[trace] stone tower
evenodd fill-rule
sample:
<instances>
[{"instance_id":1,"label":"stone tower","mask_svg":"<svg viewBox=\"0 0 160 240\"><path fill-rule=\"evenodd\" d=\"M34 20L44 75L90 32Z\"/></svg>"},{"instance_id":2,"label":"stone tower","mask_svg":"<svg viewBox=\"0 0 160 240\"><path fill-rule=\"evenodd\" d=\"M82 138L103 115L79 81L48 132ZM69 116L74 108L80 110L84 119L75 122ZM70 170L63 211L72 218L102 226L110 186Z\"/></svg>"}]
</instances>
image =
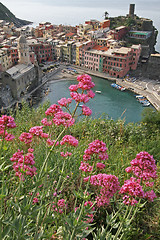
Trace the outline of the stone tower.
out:
<instances>
[{"instance_id":1,"label":"stone tower","mask_svg":"<svg viewBox=\"0 0 160 240\"><path fill-rule=\"evenodd\" d=\"M129 13L129 17L130 17L134 18L135 4L130 4Z\"/></svg>"},{"instance_id":2,"label":"stone tower","mask_svg":"<svg viewBox=\"0 0 160 240\"><path fill-rule=\"evenodd\" d=\"M29 53L29 47L26 40L24 36L20 36L18 40L18 47L19 63L21 64L25 64L27 65L31 63Z\"/></svg>"}]
</instances>

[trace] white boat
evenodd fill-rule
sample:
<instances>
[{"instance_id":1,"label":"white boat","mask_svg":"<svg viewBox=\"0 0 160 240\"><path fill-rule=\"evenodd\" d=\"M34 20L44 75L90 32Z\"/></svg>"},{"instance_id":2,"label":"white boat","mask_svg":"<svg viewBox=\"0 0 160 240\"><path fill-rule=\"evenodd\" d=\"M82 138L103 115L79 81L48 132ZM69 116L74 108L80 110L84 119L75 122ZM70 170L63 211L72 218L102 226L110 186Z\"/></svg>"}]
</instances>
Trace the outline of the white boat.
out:
<instances>
[{"instance_id":1,"label":"white boat","mask_svg":"<svg viewBox=\"0 0 160 240\"><path fill-rule=\"evenodd\" d=\"M94 92L101 94L101 91L97 90L97 91Z\"/></svg>"},{"instance_id":2,"label":"white boat","mask_svg":"<svg viewBox=\"0 0 160 240\"><path fill-rule=\"evenodd\" d=\"M143 98L145 97L141 95L137 95L136 98Z\"/></svg>"},{"instance_id":3,"label":"white boat","mask_svg":"<svg viewBox=\"0 0 160 240\"><path fill-rule=\"evenodd\" d=\"M150 102L148 101L144 103L143 104L144 107L150 106Z\"/></svg>"},{"instance_id":4,"label":"white boat","mask_svg":"<svg viewBox=\"0 0 160 240\"><path fill-rule=\"evenodd\" d=\"M83 107L83 105L82 104L78 104L78 107Z\"/></svg>"}]
</instances>

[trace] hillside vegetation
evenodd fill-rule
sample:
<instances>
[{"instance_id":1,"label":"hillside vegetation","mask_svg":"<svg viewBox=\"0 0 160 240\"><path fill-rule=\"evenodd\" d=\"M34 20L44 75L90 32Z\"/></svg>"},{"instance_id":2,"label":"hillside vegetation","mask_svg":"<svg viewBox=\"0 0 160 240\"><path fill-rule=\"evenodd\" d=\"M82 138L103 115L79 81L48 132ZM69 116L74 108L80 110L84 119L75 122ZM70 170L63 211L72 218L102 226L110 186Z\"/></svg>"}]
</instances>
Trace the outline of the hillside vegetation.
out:
<instances>
[{"instance_id":1,"label":"hillside vegetation","mask_svg":"<svg viewBox=\"0 0 160 240\"><path fill-rule=\"evenodd\" d=\"M96 94L91 90L94 86L90 76L86 75L77 76L78 84L69 86L71 98L63 98L51 106L47 103L37 109L30 108L25 102L19 109L18 104L14 111L7 115L1 115L0 120L0 215L0 239L5 240L29 239L34 240L40 239L75 240L134 240L159 239L160 231L159 223L160 206L159 199L160 193L159 189L160 129L160 113L152 111L144 113L143 122L136 124L127 124L122 120L113 121L104 117L97 119L90 118L92 111L85 104L77 111L79 104L88 102ZM79 122L77 114L85 115ZM70 108L71 103L76 105L72 112Z\"/></svg>"}]
</instances>

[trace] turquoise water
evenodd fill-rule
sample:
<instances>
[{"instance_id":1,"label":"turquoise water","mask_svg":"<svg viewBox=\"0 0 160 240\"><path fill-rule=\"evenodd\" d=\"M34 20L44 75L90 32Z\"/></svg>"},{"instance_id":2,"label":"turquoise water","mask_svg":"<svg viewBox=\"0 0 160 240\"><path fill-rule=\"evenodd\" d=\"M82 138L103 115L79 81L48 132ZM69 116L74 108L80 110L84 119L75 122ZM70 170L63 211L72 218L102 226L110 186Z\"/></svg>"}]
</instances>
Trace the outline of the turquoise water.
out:
<instances>
[{"instance_id":1,"label":"turquoise water","mask_svg":"<svg viewBox=\"0 0 160 240\"><path fill-rule=\"evenodd\" d=\"M98 90L102 92L101 94L96 93L95 97L89 101L86 105L92 109L92 116L93 118L97 118L101 117L104 112L110 118L117 120L118 118L125 119L126 123L131 122L137 122L141 120L141 114L144 109L144 108L136 99L133 92L127 91L122 92L118 90L113 88L110 86L111 82L101 78L96 77L92 77L93 82L94 80L95 86L93 90L94 91ZM49 100L51 104L57 103L57 101L63 97L67 97L66 98L70 97L70 93L68 87L72 84L77 84L77 81L71 80L68 81L66 80L63 81L55 82L54 81L49 83L49 88L50 90L47 96L44 97L41 103L46 102L44 101ZM72 106L73 108L73 103Z\"/></svg>"}]
</instances>

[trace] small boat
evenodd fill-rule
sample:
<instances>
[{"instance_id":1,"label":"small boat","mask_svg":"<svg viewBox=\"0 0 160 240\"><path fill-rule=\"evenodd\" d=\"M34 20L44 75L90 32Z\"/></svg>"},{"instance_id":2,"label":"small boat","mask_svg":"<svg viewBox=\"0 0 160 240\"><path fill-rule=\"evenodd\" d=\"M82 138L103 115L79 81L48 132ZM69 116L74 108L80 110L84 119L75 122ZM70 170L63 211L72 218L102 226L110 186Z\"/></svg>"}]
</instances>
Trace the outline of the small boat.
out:
<instances>
[{"instance_id":1,"label":"small boat","mask_svg":"<svg viewBox=\"0 0 160 240\"><path fill-rule=\"evenodd\" d=\"M112 87L117 89L121 91L125 91L125 88L115 83L112 83L111 85Z\"/></svg>"},{"instance_id":2,"label":"small boat","mask_svg":"<svg viewBox=\"0 0 160 240\"><path fill-rule=\"evenodd\" d=\"M94 92L101 94L101 91L97 90L97 91Z\"/></svg>"},{"instance_id":3,"label":"small boat","mask_svg":"<svg viewBox=\"0 0 160 240\"><path fill-rule=\"evenodd\" d=\"M144 98L144 96L140 95L138 95L135 97L139 99L140 98Z\"/></svg>"},{"instance_id":4,"label":"small boat","mask_svg":"<svg viewBox=\"0 0 160 240\"><path fill-rule=\"evenodd\" d=\"M83 107L83 105L82 104L78 104L78 107Z\"/></svg>"},{"instance_id":5,"label":"small boat","mask_svg":"<svg viewBox=\"0 0 160 240\"><path fill-rule=\"evenodd\" d=\"M143 104L144 107L150 106L150 102L148 101L144 103Z\"/></svg>"}]
</instances>

